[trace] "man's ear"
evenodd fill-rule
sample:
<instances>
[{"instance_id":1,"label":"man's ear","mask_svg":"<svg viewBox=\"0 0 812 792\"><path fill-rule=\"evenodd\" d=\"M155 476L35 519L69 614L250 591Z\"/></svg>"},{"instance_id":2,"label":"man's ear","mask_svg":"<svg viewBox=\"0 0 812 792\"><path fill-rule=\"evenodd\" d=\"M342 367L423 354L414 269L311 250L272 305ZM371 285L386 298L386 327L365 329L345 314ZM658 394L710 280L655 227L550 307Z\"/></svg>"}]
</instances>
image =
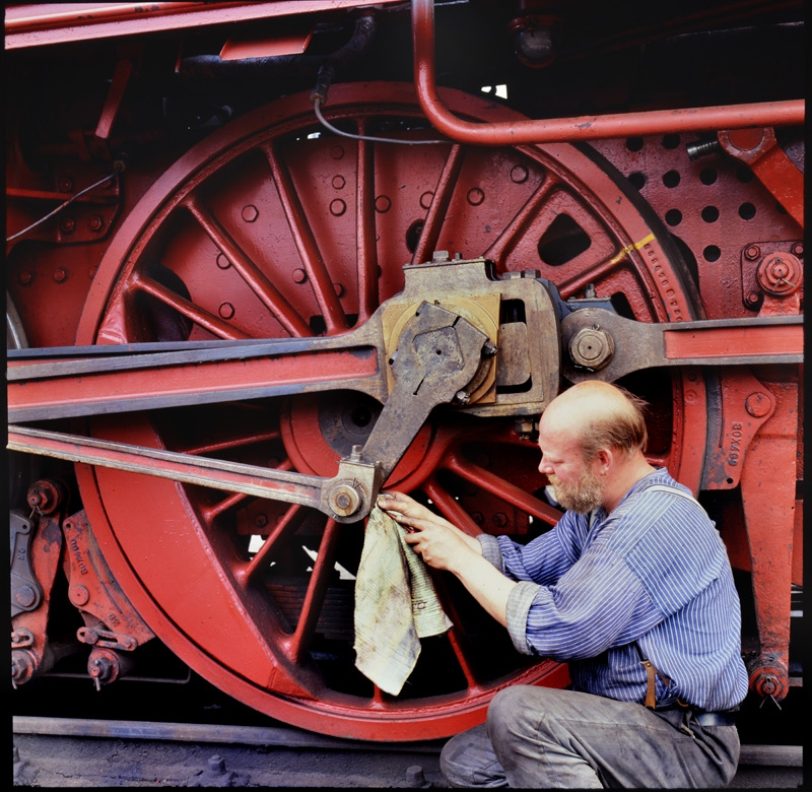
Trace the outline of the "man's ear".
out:
<instances>
[{"instance_id":1,"label":"man's ear","mask_svg":"<svg viewBox=\"0 0 812 792\"><path fill-rule=\"evenodd\" d=\"M602 448L598 450L595 458L599 464L601 473L606 474L611 467L615 456L612 450L607 448Z\"/></svg>"}]
</instances>

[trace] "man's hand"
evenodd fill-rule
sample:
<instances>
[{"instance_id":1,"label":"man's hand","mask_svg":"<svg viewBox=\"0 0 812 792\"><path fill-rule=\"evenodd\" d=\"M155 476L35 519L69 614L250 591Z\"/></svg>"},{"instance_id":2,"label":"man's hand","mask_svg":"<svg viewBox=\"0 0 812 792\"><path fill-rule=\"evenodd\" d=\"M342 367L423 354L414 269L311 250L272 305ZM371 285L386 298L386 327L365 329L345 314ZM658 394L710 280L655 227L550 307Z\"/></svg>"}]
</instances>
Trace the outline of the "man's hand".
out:
<instances>
[{"instance_id":1,"label":"man's hand","mask_svg":"<svg viewBox=\"0 0 812 792\"><path fill-rule=\"evenodd\" d=\"M399 492L389 492L378 495L377 505L385 511L407 531L405 539L421 556L426 563L433 567L454 572L467 562L465 560L471 552L481 556L481 546L477 540L463 532L451 523L420 504L409 496Z\"/></svg>"},{"instance_id":2,"label":"man's hand","mask_svg":"<svg viewBox=\"0 0 812 792\"><path fill-rule=\"evenodd\" d=\"M430 566L452 572L487 611L502 624L506 625L507 599L516 582L505 576L483 557L482 548L478 540L466 534L451 523L402 493L390 492L379 494L377 504L407 531L406 540Z\"/></svg>"}]
</instances>

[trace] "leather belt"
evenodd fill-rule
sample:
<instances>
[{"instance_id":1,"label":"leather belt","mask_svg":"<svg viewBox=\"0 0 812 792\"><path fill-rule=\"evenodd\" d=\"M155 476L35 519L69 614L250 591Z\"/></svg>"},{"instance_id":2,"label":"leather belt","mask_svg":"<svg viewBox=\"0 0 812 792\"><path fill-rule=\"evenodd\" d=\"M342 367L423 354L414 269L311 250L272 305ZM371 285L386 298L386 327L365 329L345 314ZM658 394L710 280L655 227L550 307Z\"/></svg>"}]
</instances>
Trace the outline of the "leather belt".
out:
<instances>
[{"instance_id":1,"label":"leather belt","mask_svg":"<svg viewBox=\"0 0 812 792\"><path fill-rule=\"evenodd\" d=\"M692 715L692 720L699 725L703 727L712 726L727 726L735 724L735 713L731 711L723 712L711 712L695 711Z\"/></svg>"}]
</instances>

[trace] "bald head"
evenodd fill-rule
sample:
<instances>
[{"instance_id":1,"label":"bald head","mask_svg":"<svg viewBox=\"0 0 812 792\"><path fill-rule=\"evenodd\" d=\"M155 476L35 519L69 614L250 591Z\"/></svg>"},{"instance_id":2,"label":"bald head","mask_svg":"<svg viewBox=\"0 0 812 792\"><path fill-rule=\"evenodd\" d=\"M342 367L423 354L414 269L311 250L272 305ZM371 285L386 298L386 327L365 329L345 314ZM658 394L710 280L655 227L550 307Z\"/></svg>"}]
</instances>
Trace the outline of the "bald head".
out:
<instances>
[{"instance_id":1,"label":"bald head","mask_svg":"<svg viewBox=\"0 0 812 792\"><path fill-rule=\"evenodd\" d=\"M540 430L554 426L557 431L565 432L579 442L585 457L590 460L600 448L610 448L628 452L643 450L647 441L647 433L643 412L645 408L644 402L626 391L614 385L596 379L575 384L554 399L541 416Z\"/></svg>"}]
</instances>

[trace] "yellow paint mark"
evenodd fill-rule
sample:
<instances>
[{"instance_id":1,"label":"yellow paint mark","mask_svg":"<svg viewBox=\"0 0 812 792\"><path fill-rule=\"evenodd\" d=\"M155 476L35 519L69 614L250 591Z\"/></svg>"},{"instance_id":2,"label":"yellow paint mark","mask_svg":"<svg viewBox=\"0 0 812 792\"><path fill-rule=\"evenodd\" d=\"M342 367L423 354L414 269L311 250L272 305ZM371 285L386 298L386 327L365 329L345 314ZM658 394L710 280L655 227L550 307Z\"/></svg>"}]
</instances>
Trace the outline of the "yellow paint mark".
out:
<instances>
[{"instance_id":1,"label":"yellow paint mark","mask_svg":"<svg viewBox=\"0 0 812 792\"><path fill-rule=\"evenodd\" d=\"M625 246L611 259L606 263L611 266L618 263L624 259L632 250L639 250L654 240L654 234L651 232L639 241L635 243Z\"/></svg>"}]
</instances>

